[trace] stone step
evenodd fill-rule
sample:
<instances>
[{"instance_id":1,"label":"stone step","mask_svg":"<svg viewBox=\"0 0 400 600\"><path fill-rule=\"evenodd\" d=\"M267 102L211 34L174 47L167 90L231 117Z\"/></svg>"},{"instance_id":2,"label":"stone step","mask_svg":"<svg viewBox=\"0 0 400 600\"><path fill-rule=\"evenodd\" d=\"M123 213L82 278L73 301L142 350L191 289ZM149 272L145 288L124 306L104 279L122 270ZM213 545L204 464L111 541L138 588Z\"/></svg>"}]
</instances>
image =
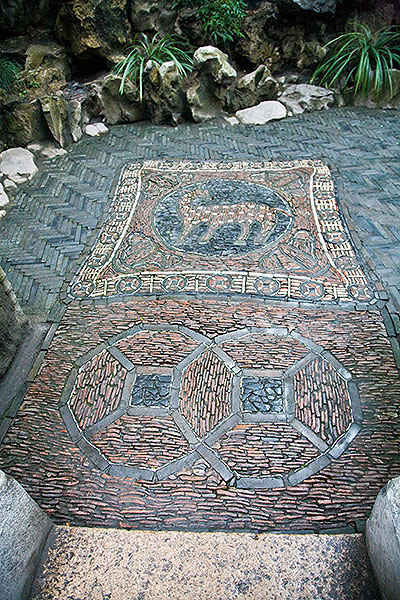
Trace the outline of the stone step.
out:
<instances>
[{"instance_id":1,"label":"stone step","mask_svg":"<svg viewBox=\"0 0 400 600\"><path fill-rule=\"evenodd\" d=\"M317 535L313 534L268 534L212 532L160 532L57 526L41 572L34 585L33 600L231 600L239 599L260 600L375 600L379 597L362 534Z\"/></svg>"}]
</instances>

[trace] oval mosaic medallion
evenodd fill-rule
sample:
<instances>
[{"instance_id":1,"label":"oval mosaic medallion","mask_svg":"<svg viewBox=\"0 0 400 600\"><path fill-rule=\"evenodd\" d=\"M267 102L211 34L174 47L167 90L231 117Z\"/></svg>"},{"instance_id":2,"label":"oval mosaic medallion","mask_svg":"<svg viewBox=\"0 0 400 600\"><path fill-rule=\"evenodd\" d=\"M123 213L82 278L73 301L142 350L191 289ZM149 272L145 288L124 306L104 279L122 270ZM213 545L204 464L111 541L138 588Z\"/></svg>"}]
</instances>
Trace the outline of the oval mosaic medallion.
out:
<instances>
[{"instance_id":1,"label":"oval mosaic medallion","mask_svg":"<svg viewBox=\"0 0 400 600\"><path fill-rule=\"evenodd\" d=\"M155 208L153 216L154 228L164 243L176 249L198 254L224 256L244 254L269 246L283 236L290 228L293 220L290 207L283 197L265 185L246 181L215 178L202 182L192 183L178 188L164 196Z\"/></svg>"}]
</instances>

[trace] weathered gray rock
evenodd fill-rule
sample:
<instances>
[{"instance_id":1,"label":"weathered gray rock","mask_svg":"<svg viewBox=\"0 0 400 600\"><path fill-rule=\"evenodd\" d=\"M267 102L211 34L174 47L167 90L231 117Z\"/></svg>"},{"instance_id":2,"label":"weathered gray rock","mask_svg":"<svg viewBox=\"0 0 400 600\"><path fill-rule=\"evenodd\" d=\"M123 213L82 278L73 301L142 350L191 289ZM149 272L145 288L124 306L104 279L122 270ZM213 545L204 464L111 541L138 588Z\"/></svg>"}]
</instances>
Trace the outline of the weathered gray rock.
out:
<instances>
[{"instance_id":1,"label":"weathered gray rock","mask_svg":"<svg viewBox=\"0 0 400 600\"><path fill-rule=\"evenodd\" d=\"M367 522L366 529L366 542L372 565L384 600L399 600L400 594L400 476L390 481L386 485L380 492L377 498L370 517Z\"/></svg>"},{"instance_id":2,"label":"weathered gray rock","mask_svg":"<svg viewBox=\"0 0 400 600\"><path fill-rule=\"evenodd\" d=\"M92 137L96 137L108 132L108 129L104 123L98 122L100 123L94 123L90 124L85 127L85 133L90 136Z\"/></svg>"},{"instance_id":3,"label":"weathered gray rock","mask_svg":"<svg viewBox=\"0 0 400 600\"><path fill-rule=\"evenodd\" d=\"M4 107L3 114L5 125L6 134L5 135L8 145L13 146L23 146L33 141L43 141L51 138L51 134L49 130L41 108L39 100L29 102L12 102Z\"/></svg>"},{"instance_id":4,"label":"weathered gray rock","mask_svg":"<svg viewBox=\"0 0 400 600\"><path fill-rule=\"evenodd\" d=\"M9 282L0 266L0 377L4 374L12 360L26 330L28 321L20 307ZM0 511L3 509L0 504ZM1 544L1 536L0 538L0 546Z\"/></svg>"},{"instance_id":5,"label":"weathered gray rock","mask_svg":"<svg viewBox=\"0 0 400 600\"><path fill-rule=\"evenodd\" d=\"M212 86L209 86L195 79L186 91L186 97L192 118L196 122L204 122L222 115L223 111L221 99L216 96Z\"/></svg>"},{"instance_id":6,"label":"weathered gray rock","mask_svg":"<svg viewBox=\"0 0 400 600\"><path fill-rule=\"evenodd\" d=\"M280 88L278 81L272 77L268 68L264 65L260 65L255 71L245 75L238 79L229 95L229 108L234 111L253 106L263 100L273 100L277 98Z\"/></svg>"},{"instance_id":7,"label":"weathered gray rock","mask_svg":"<svg viewBox=\"0 0 400 600\"><path fill-rule=\"evenodd\" d=\"M86 123L85 122L85 116L82 109L82 103L79 99L68 100L69 112L69 121L70 131L73 142L76 142L80 140L83 134L83 130L82 129Z\"/></svg>"},{"instance_id":8,"label":"weathered gray rock","mask_svg":"<svg viewBox=\"0 0 400 600\"><path fill-rule=\"evenodd\" d=\"M0 182L0 208L3 208L9 204L9 199L7 194L2 184Z\"/></svg>"},{"instance_id":9,"label":"weathered gray rock","mask_svg":"<svg viewBox=\"0 0 400 600\"><path fill-rule=\"evenodd\" d=\"M62 148L72 142L69 124L69 110L67 102L62 92L58 92L51 96L44 96L39 99L46 122L54 138Z\"/></svg>"},{"instance_id":10,"label":"weathered gray rock","mask_svg":"<svg viewBox=\"0 0 400 600\"><path fill-rule=\"evenodd\" d=\"M146 32L153 31L158 33L163 36L174 32L174 26L177 15L177 11L171 8L172 3L161 0L132 0L129 9L130 21L135 32Z\"/></svg>"},{"instance_id":11,"label":"weathered gray rock","mask_svg":"<svg viewBox=\"0 0 400 600\"><path fill-rule=\"evenodd\" d=\"M125 81L124 91L122 95L119 90L121 81L121 77L111 74L93 81L87 84L90 96L90 100L85 103L86 108L89 117L103 117L106 123L112 125L125 122L130 123L144 119L144 111L142 103L139 100L137 87L129 80ZM95 106L95 111L89 108Z\"/></svg>"},{"instance_id":12,"label":"weathered gray rock","mask_svg":"<svg viewBox=\"0 0 400 600\"><path fill-rule=\"evenodd\" d=\"M231 125L236 125L240 124L240 121L234 116L230 116L232 117L225 117L224 120Z\"/></svg>"},{"instance_id":13,"label":"weathered gray rock","mask_svg":"<svg viewBox=\"0 0 400 600\"><path fill-rule=\"evenodd\" d=\"M17 188L17 184L13 181L7 178L3 180L3 186L6 191L6 192L11 191L15 191Z\"/></svg>"},{"instance_id":14,"label":"weathered gray rock","mask_svg":"<svg viewBox=\"0 0 400 600\"><path fill-rule=\"evenodd\" d=\"M195 70L187 87L186 94L187 101L194 121L201 122L214 118L223 114L223 109L227 100L227 91L231 83L237 75L236 71L228 61L228 56L217 48L210 46L206 46L198 49L194 55L194 60Z\"/></svg>"},{"instance_id":15,"label":"weathered gray rock","mask_svg":"<svg viewBox=\"0 0 400 600\"><path fill-rule=\"evenodd\" d=\"M132 31L127 12L128 0L72 0L61 4L57 17L55 28L55 32L59 39L79 62L89 64L96 56L109 61L117 54L120 54L132 41Z\"/></svg>"},{"instance_id":16,"label":"weathered gray rock","mask_svg":"<svg viewBox=\"0 0 400 600\"><path fill-rule=\"evenodd\" d=\"M173 61L168 61L159 66L155 64L148 76L148 81L146 89L146 104L152 122L158 124L167 123L176 125L184 120L184 115L187 110L187 103L185 94L182 85L182 79L179 75L176 65Z\"/></svg>"},{"instance_id":17,"label":"weathered gray rock","mask_svg":"<svg viewBox=\"0 0 400 600\"><path fill-rule=\"evenodd\" d=\"M235 116L240 123L250 125L262 125L267 123L272 120L278 120L286 117L287 113L286 107L281 103L277 101L264 101L255 106L235 112Z\"/></svg>"},{"instance_id":18,"label":"weathered gray rock","mask_svg":"<svg viewBox=\"0 0 400 600\"><path fill-rule=\"evenodd\" d=\"M30 595L30 590L35 573L39 563L41 554L47 538L52 528L52 522L14 479L8 476L0 470L0 597L4 600L26 600Z\"/></svg>"},{"instance_id":19,"label":"weathered gray rock","mask_svg":"<svg viewBox=\"0 0 400 600\"><path fill-rule=\"evenodd\" d=\"M279 101L287 107L289 113L294 115L309 111L326 109L335 104L335 96L333 91L322 87L306 84L296 84L287 86L279 97Z\"/></svg>"},{"instance_id":20,"label":"weathered gray rock","mask_svg":"<svg viewBox=\"0 0 400 600\"><path fill-rule=\"evenodd\" d=\"M299 83L299 74L294 72L289 72L276 78L281 87L284 88L291 84L295 84Z\"/></svg>"},{"instance_id":21,"label":"weathered gray rock","mask_svg":"<svg viewBox=\"0 0 400 600\"><path fill-rule=\"evenodd\" d=\"M195 67L204 73L210 74L215 83L222 84L232 81L237 75L237 73L233 66L228 62L228 55L224 53L216 47L209 45L197 49L193 57Z\"/></svg>"},{"instance_id":22,"label":"weathered gray rock","mask_svg":"<svg viewBox=\"0 0 400 600\"><path fill-rule=\"evenodd\" d=\"M337 4L337 0L278 0L278 6L288 9L293 9L297 10L300 9L317 13L334 13L336 9Z\"/></svg>"},{"instance_id":23,"label":"weathered gray rock","mask_svg":"<svg viewBox=\"0 0 400 600\"><path fill-rule=\"evenodd\" d=\"M207 89L202 87L199 81L197 81L189 87L186 94L188 105L189 105L192 117L195 122L203 122L212 119L221 115L222 111L222 107L221 103L213 94L209 93Z\"/></svg>"},{"instance_id":24,"label":"weathered gray rock","mask_svg":"<svg viewBox=\"0 0 400 600\"><path fill-rule=\"evenodd\" d=\"M61 148L55 144L51 142L44 143L37 143L29 144L27 148L30 151L36 156L48 158L50 159L65 155L67 152L65 149Z\"/></svg>"},{"instance_id":25,"label":"weathered gray rock","mask_svg":"<svg viewBox=\"0 0 400 600\"><path fill-rule=\"evenodd\" d=\"M25 70L32 70L54 68L58 69L63 74L65 78L71 77L70 62L67 54L65 48L53 42L49 42L47 43L33 44L28 47L26 53Z\"/></svg>"},{"instance_id":26,"label":"weathered gray rock","mask_svg":"<svg viewBox=\"0 0 400 600\"><path fill-rule=\"evenodd\" d=\"M24 181L33 177L33 176L38 170L32 153L28 150L24 148L11 148L0 153L0 172L13 181L21 182L21 178Z\"/></svg>"}]
</instances>

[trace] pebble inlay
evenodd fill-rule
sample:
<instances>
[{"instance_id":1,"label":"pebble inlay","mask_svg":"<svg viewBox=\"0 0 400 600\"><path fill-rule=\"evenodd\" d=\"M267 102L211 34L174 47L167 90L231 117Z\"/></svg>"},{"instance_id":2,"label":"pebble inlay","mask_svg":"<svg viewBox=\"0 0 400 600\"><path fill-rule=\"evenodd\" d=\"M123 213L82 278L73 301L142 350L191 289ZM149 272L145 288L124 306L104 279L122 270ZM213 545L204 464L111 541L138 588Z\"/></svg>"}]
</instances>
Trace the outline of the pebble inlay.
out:
<instances>
[{"instance_id":1,"label":"pebble inlay","mask_svg":"<svg viewBox=\"0 0 400 600\"><path fill-rule=\"evenodd\" d=\"M211 351L207 351L194 360L185 370L182 379L180 397L180 410L197 435L201 438L212 430L219 422L231 413L231 396L232 374L221 359Z\"/></svg>"},{"instance_id":2,"label":"pebble inlay","mask_svg":"<svg viewBox=\"0 0 400 600\"><path fill-rule=\"evenodd\" d=\"M261 377L242 377L242 403L244 411L269 413L270 412L279 413L283 412L283 384L280 379L276 379Z\"/></svg>"},{"instance_id":3,"label":"pebble inlay","mask_svg":"<svg viewBox=\"0 0 400 600\"><path fill-rule=\"evenodd\" d=\"M346 383L333 367L328 362L321 358L317 358L296 373L294 385L298 401L296 405L296 417L308 426L325 441L330 444L338 437L345 433L352 421L351 401Z\"/></svg>"},{"instance_id":4,"label":"pebble inlay","mask_svg":"<svg viewBox=\"0 0 400 600\"><path fill-rule=\"evenodd\" d=\"M377 298L353 249L336 204L329 169L318 161L271 163L179 163L147 162L123 168L111 210L93 247L71 285L67 310L51 344L43 348L44 361L32 378L32 384L0 450L7 469L57 521L105 526L164 528L291 529L346 525L365 517L379 488L398 471L398 433L390 415L397 409L391 350L375 303Z\"/></svg>"},{"instance_id":5,"label":"pebble inlay","mask_svg":"<svg viewBox=\"0 0 400 600\"><path fill-rule=\"evenodd\" d=\"M108 352L103 351L83 366L78 375L69 402L71 410L80 428L84 430L92 425L96 423L116 409L120 400L126 374L120 363L113 358ZM100 387L97 385L101 381Z\"/></svg>"},{"instance_id":6,"label":"pebble inlay","mask_svg":"<svg viewBox=\"0 0 400 600\"><path fill-rule=\"evenodd\" d=\"M182 294L235 294L259 297L333 303L362 301L374 303L374 290L357 258L345 231L337 206L330 170L323 162L311 161L263 162L205 162L201 163L148 161L127 165L122 172L110 214L90 254L69 289L70 297L77 300L114 296Z\"/></svg>"},{"instance_id":7,"label":"pebble inlay","mask_svg":"<svg viewBox=\"0 0 400 600\"><path fill-rule=\"evenodd\" d=\"M143 406L147 407L160 406L168 406L171 381L171 376L159 374L138 374L131 394L130 404L133 406Z\"/></svg>"}]
</instances>

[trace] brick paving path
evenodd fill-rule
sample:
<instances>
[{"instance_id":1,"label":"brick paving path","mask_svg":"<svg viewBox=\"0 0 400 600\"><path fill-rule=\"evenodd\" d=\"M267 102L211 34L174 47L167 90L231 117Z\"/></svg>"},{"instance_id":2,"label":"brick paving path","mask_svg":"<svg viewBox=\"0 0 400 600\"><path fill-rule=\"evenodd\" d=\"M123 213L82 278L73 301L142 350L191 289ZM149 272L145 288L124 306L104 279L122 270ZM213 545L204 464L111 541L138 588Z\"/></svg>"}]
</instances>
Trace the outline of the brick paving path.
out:
<instances>
[{"instance_id":1,"label":"brick paving path","mask_svg":"<svg viewBox=\"0 0 400 600\"><path fill-rule=\"evenodd\" d=\"M85 140L58 162L48 163L23 193L4 223L0 249L8 254L3 265L23 304L55 321L24 388L9 408L1 430L11 424L0 452L4 468L16 477L57 521L130 527L205 529L350 529L366 518L379 487L400 471L398 438L399 384L395 362L398 264L385 258L389 243L393 259L398 249L395 240L396 203L384 196L395 189L395 137L393 113L330 110L262 128L230 128L216 124L165 129L147 125L116 127L101 140ZM358 253L368 268L359 263L339 218L328 169L321 162L259 163L255 160L311 158L330 163ZM390 227L379 210L384 200L391 213ZM199 161L188 168L175 161L183 159ZM376 243L377 231L385 242Z\"/></svg>"},{"instance_id":2,"label":"brick paving path","mask_svg":"<svg viewBox=\"0 0 400 600\"><path fill-rule=\"evenodd\" d=\"M148 124L116 126L105 137L98 139L85 139L71 148L67 156L55 161L45 161L40 174L20 193L15 207L0 224L0 261L22 304L33 311L47 313L65 280L71 276L77 258L91 238L107 203L116 169L127 162L146 159L226 160L276 160L317 158L326 162L332 170L337 188L337 196L344 209L349 212L365 251L364 255L400 306L400 240L400 123L397 111L377 111L342 109L333 109L326 112L307 114L270 124L266 127L230 126L223 124L183 125L177 128L157 127Z\"/></svg>"}]
</instances>

